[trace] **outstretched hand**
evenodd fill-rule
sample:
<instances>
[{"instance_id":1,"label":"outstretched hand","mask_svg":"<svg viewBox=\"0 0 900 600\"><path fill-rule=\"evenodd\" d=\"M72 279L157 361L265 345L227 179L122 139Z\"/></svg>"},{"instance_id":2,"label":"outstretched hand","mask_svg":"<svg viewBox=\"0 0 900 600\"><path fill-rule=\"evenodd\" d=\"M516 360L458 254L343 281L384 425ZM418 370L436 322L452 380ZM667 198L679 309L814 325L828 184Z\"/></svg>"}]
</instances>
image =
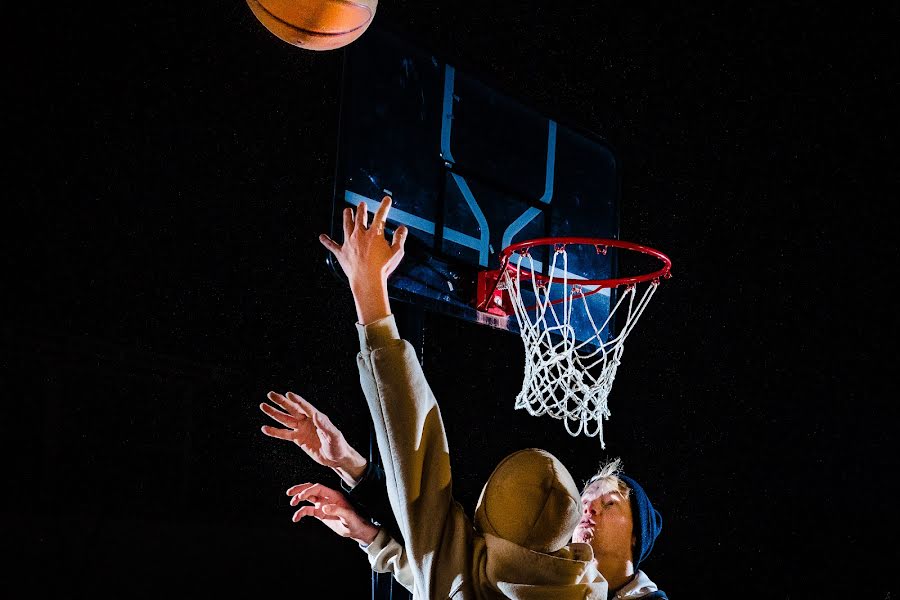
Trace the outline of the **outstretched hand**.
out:
<instances>
[{"instance_id":1,"label":"outstretched hand","mask_svg":"<svg viewBox=\"0 0 900 600\"><path fill-rule=\"evenodd\" d=\"M262 432L268 436L294 442L316 462L321 465L333 468L348 484L353 485L363 473L367 465L367 460L347 442L342 433L331 421L328 417L299 395L289 392L285 396L271 391L267 396L270 401L283 410L280 410L266 403L260 403L260 410L286 428L279 428L267 425L262 427Z\"/></svg>"},{"instance_id":2,"label":"outstretched hand","mask_svg":"<svg viewBox=\"0 0 900 600\"><path fill-rule=\"evenodd\" d=\"M355 510L341 493L317 483L306 483L293 486L287 490L287 495L292 496L290 504L296 507L300 502L307 501L312 505L303 506L294 513L292 520L298 522L305 517L312 516L316 518L339 535L353 539L362 544L370 544L378 534L379 528L363 517Z\"/></svg>"},{"instance_id":3,"label":"outstretched hand","mask_svg":"<svg viewBox=\"0 0 900 600\"><path fill-rule=\"evenodd\" d=\"M324 234L319 237L321 243L334 254L351 283L351 287L361 284L365 284L374 279L386 279L396 268L402 259L407 231L406 226L400 226L395 231L390 246L384 235L384 227L392 202L389 196L384 197L373 218L371 225L367 225L368 216L366 202L359 202L354 215L353 209L347 207L343 212L343 225L344 241L341 246Z\"/></svg>"},{"instance_id":4,"label":"outstretched hand","mask_svg":"<svg viewBox=\"0 0 900 600\"><path fill-rule=\"evenodd\" d=\"M359 322L365 325L391 314L386 285L387 278L396 268L404 256L404 246L408 231L405 226L397 227L390 245L385 238L384 227L392 202L390 196L385 196L374 216L371 225L367 226L367 208L365 202L359 202L355 212L350 208L343 210L343 223L344 241L341 246L324 234L319 237L320 242L335 256L348 278L356 305Z\"/></svg>"}]
</instances>

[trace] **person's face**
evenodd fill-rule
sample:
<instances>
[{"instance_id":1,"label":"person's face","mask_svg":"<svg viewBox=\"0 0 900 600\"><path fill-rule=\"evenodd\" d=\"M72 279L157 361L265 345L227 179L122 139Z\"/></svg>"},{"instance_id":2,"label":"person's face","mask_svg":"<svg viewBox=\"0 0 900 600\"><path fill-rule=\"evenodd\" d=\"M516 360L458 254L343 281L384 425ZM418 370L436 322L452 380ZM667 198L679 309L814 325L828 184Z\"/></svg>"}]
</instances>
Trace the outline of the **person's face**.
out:
<instances>
[{"instance_id":1,"label":"person's face","mask_svg":"<svg viewBox=\"0 0 900 600\"><path fill-rule=\"evenodd\" d=\"M574 542L589 543L592 547L597 559L617 558L623 560L632 560L633 526L630 502L622 496L614 483L607 481L598 481L588 487L582 497L582 520L576 528L573 537Z\"/></svg>"}]
</instances>

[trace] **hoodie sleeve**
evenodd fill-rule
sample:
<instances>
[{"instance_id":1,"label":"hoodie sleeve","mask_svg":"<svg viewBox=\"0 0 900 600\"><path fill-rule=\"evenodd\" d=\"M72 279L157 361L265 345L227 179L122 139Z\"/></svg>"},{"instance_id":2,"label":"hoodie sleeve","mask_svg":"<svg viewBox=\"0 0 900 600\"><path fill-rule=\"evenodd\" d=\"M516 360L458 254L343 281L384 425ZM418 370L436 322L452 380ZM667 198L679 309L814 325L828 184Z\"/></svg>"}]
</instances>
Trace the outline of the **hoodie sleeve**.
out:
<instances>
[{"instance_id":1,"label":"hoodie sleeve","mask_svg":"<svg viewBox=\"0 0 900 600\"><path fill-rule=\"evenodd\" d=\"M348 499L357 511L370 517L380 526L387 530L388 535L395 540L402 546L405 541L399 532L395 518L389 504L384 471L377 463L370 461L364 473L353 487L348 486L344 481L340 479L340 485Z\"/></svg>"},{"instance_id":2,"label":"hoodie sleeve","mask_svg":"<svg viewBox=\"0 0 900 600\"><path fill-rule=\"evenodd\" d=\"M467 520L451 496L451 473L446 436L438 406L411 345L400 338L392 315L365 326L357 325L361 348L358 358L360 378L372 418L386 479L389 502L405 545L416 593L422 597L448 596L463 567L465 544Z\"/></svg>"},{"instance_id":3,"label":"hoodie sleeve","mask_svg":"<svg viewBox=\"0 0 900 600\"><path fill-rule=\"evenodd\" d=\"M403 546L389 536L385 530L381 529L373 542L364 548L373 571L384 573L389 573L408 591L413 592L413 577L409 562Z\"/></svg>"}]
</instances>

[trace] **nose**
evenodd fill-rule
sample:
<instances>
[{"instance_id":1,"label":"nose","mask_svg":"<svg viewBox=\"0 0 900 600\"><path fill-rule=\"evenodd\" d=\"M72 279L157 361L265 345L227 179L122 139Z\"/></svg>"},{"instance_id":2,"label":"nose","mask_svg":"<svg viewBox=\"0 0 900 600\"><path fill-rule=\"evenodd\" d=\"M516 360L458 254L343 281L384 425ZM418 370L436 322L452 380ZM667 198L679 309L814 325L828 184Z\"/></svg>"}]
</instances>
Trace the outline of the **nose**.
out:
<instances>
[{"instance_id":1,"label":"nose","mask_svg":"<svg viewBox=\"0 0 900 600\"><path fill-rule=\"evenodd\" d=\"M588 504L583 505L583 516L590 516L592 517L596 515L596 511Z\"/></svg>"}]
</instances>

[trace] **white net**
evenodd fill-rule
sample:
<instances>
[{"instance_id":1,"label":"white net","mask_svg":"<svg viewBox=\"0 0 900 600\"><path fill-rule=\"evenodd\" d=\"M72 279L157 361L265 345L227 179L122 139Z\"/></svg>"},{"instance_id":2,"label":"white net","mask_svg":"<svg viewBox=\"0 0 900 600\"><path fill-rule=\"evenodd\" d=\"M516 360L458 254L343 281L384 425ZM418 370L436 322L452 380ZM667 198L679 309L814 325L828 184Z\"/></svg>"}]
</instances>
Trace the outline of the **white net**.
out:
<instances>
[{"instance_id":1,"label":"white net","mask_svg":"<svg viewBox=\"0 0 900 600\"><path fill-rule=\"evenodd\" d=\"M590 312L586 297L596 289L584 290L575 277L568 273L568 259L564 246L557 246L548 273L550 280L529 276L539 270L530 254L514 254L510 260L510 267L503 270L500 287L507 290L513 303L526 354L523 386L516 398L515 409L526 409L533 416L547 415L563 421L567 432L574 437L580 434L599 438L604 449L603 421L609 418L608 398L624 349L624 343L657 289L658 281L648 282L639 298L636 284L624 287L607 317L599 328ZM595 334L578 342L572 323L572 315L575 310L583 312ZM523 284L533 295L534 303L528 306L523 299ZM616 316L619 322L618 332L613 336L610 330ZM561 282L554 283L552 278L559 278Z\"/></svg>"}]
</instances>

